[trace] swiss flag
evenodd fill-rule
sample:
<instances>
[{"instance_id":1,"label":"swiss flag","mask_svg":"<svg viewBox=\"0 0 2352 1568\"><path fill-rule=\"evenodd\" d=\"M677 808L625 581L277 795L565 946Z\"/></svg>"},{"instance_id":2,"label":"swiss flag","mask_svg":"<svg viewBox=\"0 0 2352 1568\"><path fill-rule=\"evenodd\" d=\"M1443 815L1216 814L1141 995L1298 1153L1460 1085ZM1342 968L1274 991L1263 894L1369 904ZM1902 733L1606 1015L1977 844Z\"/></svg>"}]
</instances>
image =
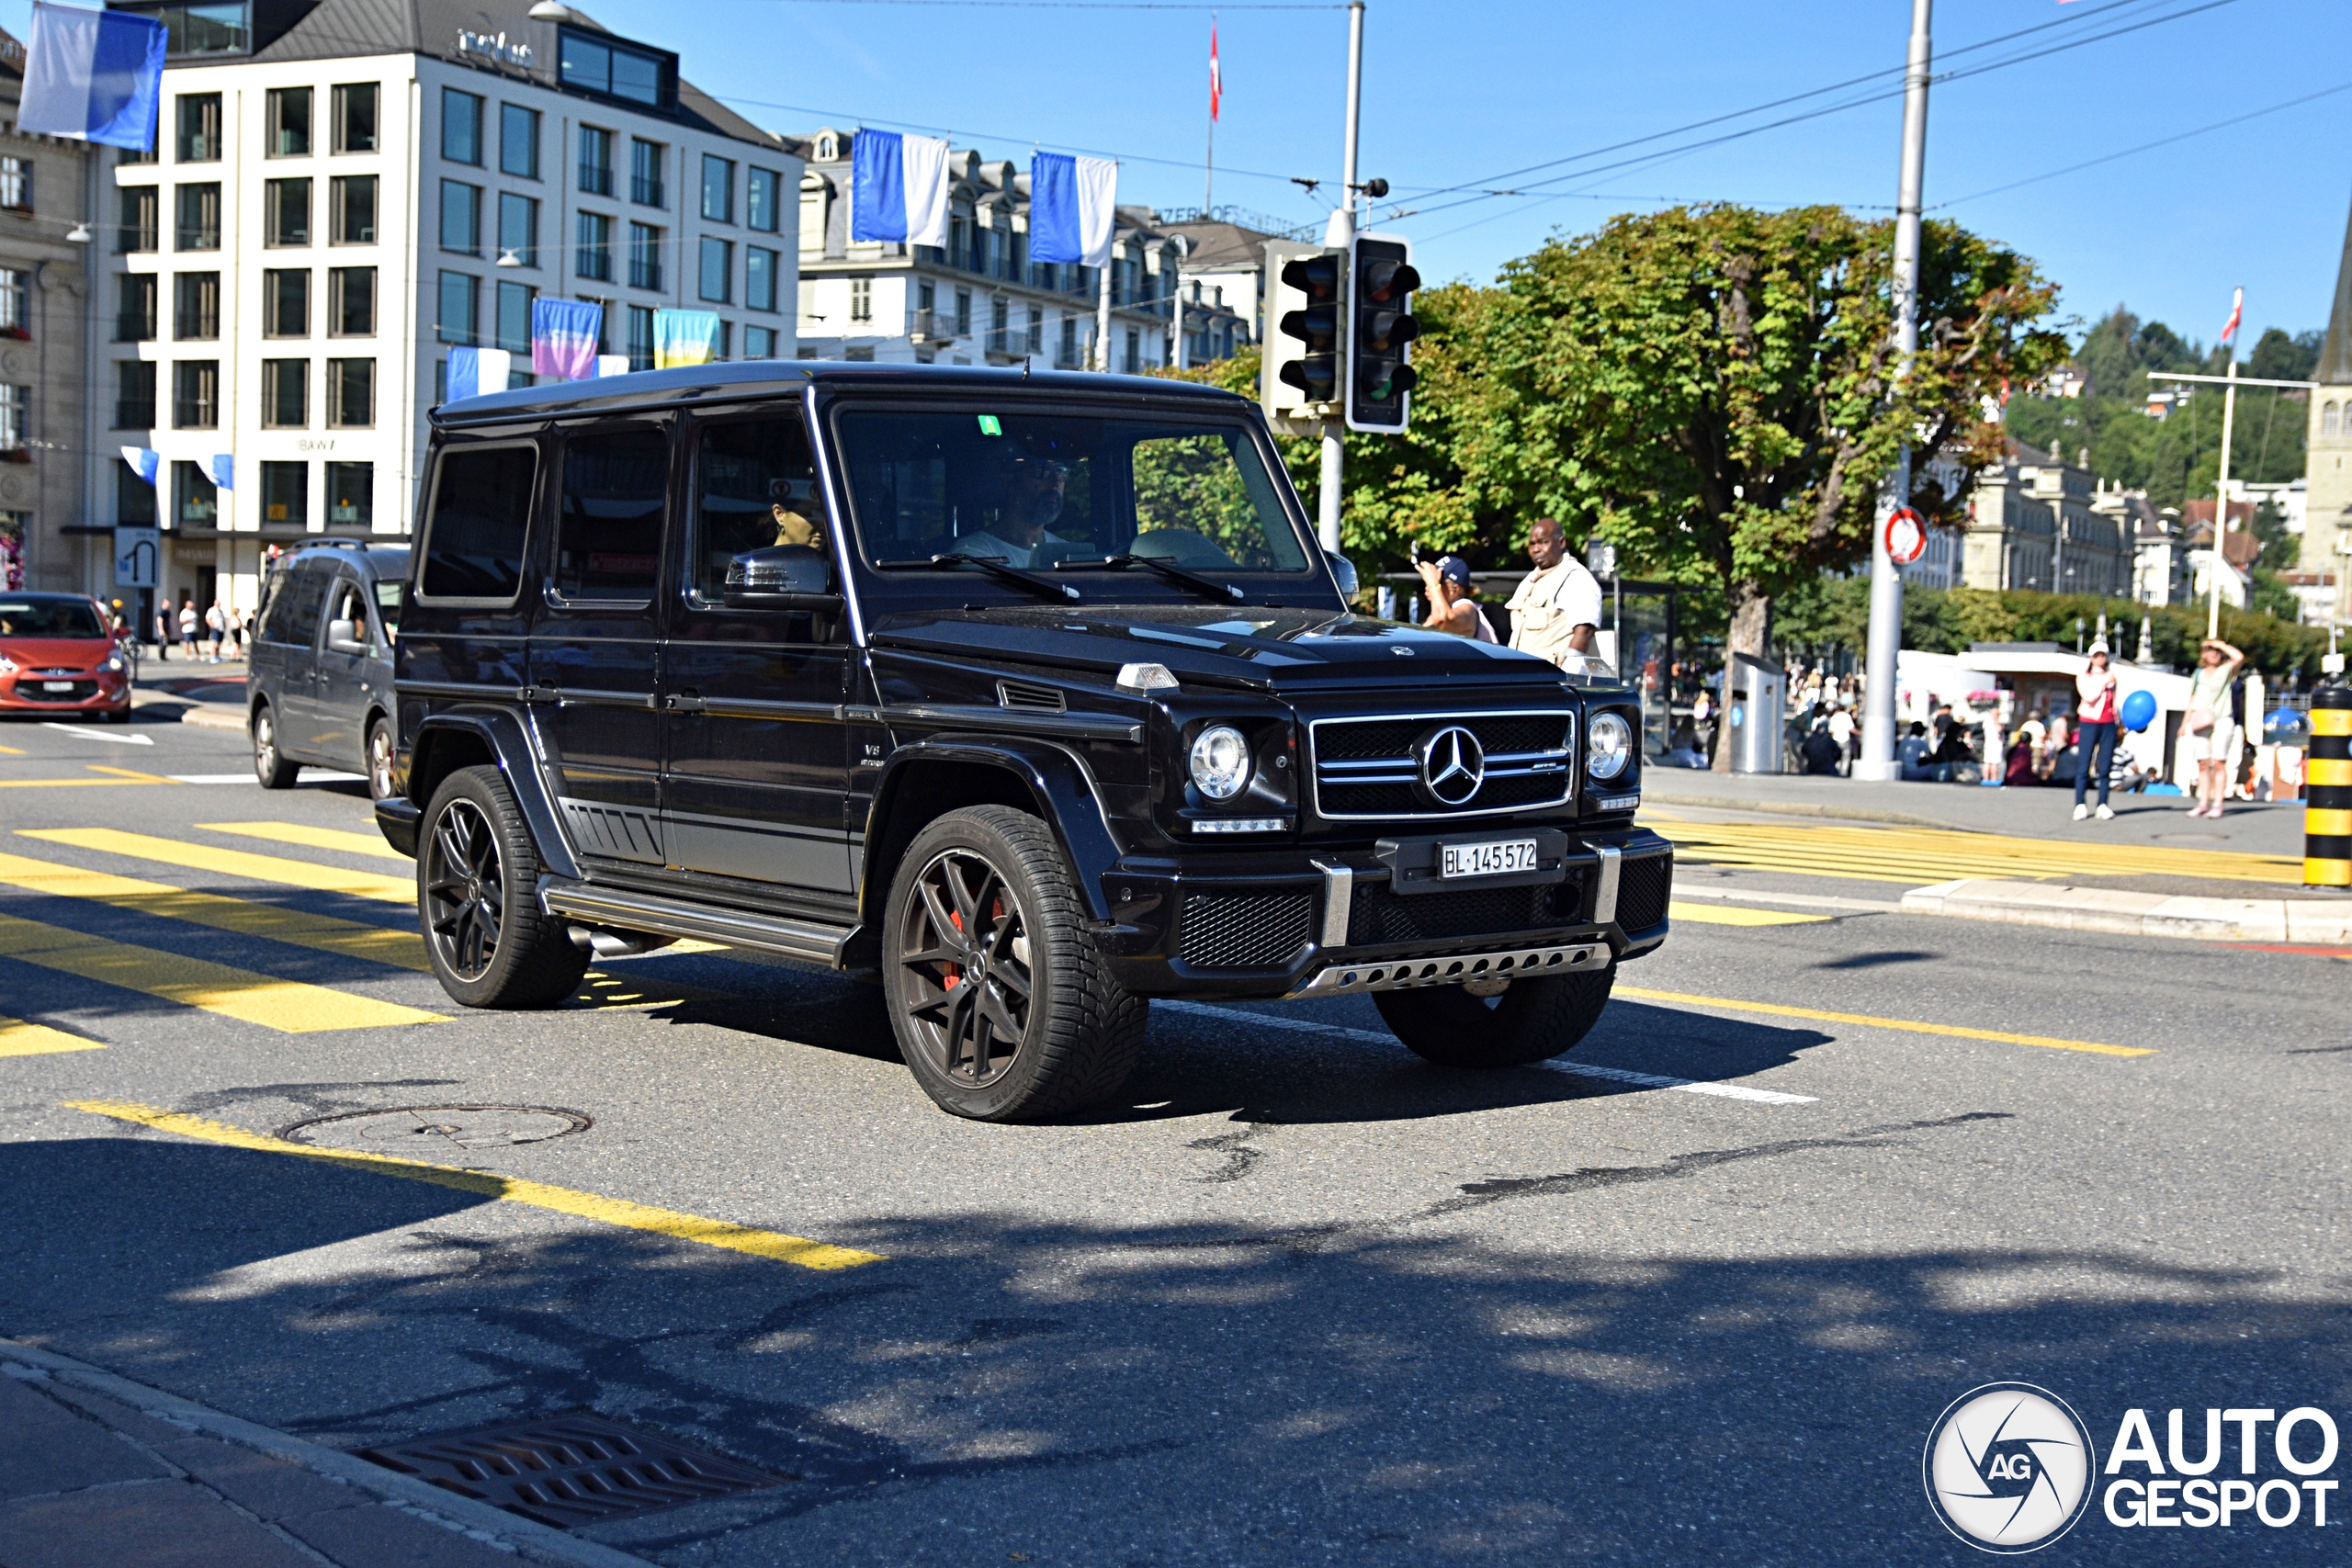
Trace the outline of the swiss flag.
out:
<instances>
[{"instance_id":1,"label":"swiss flag","mask_svg":"<svg viewBox=\"0 0 2352 1568\"><path fill-rule=\"evenodd\" d=\"M1216 29L1213 21L1209 72L1209 105L1212 121L1219 119L1222 91L1221 73Z\"/></svg>"},{"instance_id":2,"label":"swiss flag","mask_svg":"<svg viewBox=\"0 0 2352 1568\"><path fill-rule=\"evenodd\" d=\"M2220 342L2224 344L2231 343L2242 321L2244 291L2241 287L2234 291L2233 312L2220 336Z\"/></svg>"}]
</instances>

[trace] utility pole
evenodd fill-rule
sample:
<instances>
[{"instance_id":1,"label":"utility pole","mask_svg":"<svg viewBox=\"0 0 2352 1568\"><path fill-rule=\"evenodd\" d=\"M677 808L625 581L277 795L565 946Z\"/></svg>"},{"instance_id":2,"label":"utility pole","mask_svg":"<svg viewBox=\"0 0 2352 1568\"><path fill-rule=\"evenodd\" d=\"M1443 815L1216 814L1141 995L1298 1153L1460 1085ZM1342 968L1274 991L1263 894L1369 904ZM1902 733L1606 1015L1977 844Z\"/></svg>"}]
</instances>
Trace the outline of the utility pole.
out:
<instances>
[{"instance_id":1,"label":"utility pole","mask_svg":"<svg viewBox=\"0 0 2352 1568\"><path fill-rule=\"evenodd\" d=\"M1183 265L1189 254L1190 242L1187 236L1176 235L1177 258L1171 308L1171 350L1167 362L1177 370L1186 368L1187 355L1184 330Z\"/></svg>"},{"instance_id":2,"label":"utility pole","mask_svg":"<svg viewBox=\"0 0 2352 1568\"><path fill-rule=\"evenodd\" d=\"M1350 31L1344 141L1342 202L1327 222L1325 247L1345 249L1351 246L1355 233L1355 207L1358 190L1358 155L1364 13L1363 0L1351 0L1349 8ZM1322 441L1320 481L1318 491L1318 531L1322 547L1329 552L1340 549L1344 446L1344 423L1325 424ZM1340 317L1346 320L1344 299Z\"/></svg>"},{"instance_id":3,"label":"utility pole","mask_svg":"<svg viewBox=\"0 0 2352 1568\"><path fill-rule=\"evenodd\" d=\"M1902 581L1887 549L1885 518L1909 502L1913 453L1906 439L1883 491L1871 540L1871 567L1862 750L1852 770L1855 777L1886 783L1901 776L1894 758L1898 662L1902 636ZM1917 346L1917 299L1920 264L1922 196L1927 113L1931 62L1931 0L1913 0L1912 25L1908 44L1893 281L1898 379L1905 377Z\"/></svg>"}]
</instances>

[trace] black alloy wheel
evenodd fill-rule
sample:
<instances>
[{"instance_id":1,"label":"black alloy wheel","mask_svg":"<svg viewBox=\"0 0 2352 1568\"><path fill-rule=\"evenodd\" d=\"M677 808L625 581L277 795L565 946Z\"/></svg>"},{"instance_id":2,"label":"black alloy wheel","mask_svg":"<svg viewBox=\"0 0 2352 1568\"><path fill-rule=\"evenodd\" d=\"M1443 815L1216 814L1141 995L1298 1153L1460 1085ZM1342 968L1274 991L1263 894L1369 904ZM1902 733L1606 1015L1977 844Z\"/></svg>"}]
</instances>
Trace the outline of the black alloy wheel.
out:
<instances>
[{"instance_id":1,"label":"black alloy wheel","mask_svg":"<svg viewBox=\"0 0 2352 1568\"><path fill-rule=\"evenodd\" d=\"M537 889L543 867L525 820L495 765L460 769L440 784L423 818L417 862L419 918L436 977L454 1000L475 1008L533 1008L556 1003L574 994L588 964L588 953L571 940L566 923L550 919L537 907Z\"/></svg>"},{"instance_id":2,"label":"black alloy wheel","mask_svg":"<svg viewBox=\"0 0 2352 1568\"><path fill-rule=\"evenodd\" d=\"M1012 1071L1029 1033L1035 982L1028 921L1016 893L1002 873L973 850L956 849L939 853L915 875L915 897L906 904L898 935L896 960L905 973L900 1007L910 1031L922 1044L933 1069L959 1089L975 1089L991 1087Z\"/></svg>"},{"instance_id":3,"label":"black alloy wheel","mask_svg":"<svg viewBox=\"0 0 2352 1568\"><path fill-rule=\"evenodd\" d=\"M425 923L440 963L460 981L475 982L486 976L498 956L505 898L503 869L496 835L485 813L472 800L453 799L436 819L427 848L428 861L424 885Z\"/></svg>"}]
</instances>

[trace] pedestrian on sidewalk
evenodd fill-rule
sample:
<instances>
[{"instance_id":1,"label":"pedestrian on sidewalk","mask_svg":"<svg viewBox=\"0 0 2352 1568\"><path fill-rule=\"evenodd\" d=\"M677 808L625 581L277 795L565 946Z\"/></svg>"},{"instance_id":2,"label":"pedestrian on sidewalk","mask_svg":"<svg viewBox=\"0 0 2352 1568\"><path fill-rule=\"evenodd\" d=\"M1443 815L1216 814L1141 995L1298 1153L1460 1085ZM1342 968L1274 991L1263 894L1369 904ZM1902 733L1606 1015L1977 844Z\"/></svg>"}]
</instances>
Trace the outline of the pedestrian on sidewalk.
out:
<instances>
[{"instance_id":1,"label":"pedestrian on sidewalk","mask_svg":"<svg viewBox=\"0 0 2352 1568\"><path fill-rule=\"evenodd\" d=\"M1531 524L1526 549L1533 570L1522 580L1505 606L1510 616L1510 647L1546 659L1564 670L1585 673L1595 641L1603 601L1594 574L1567 553L1564 530L1556 519L1544 517Z\"/></svg>"},{"instance_id":2,"label":"pedestrian on sidewalk","mask_svg":"<svg viewBox=\"0 0 2352 1568\"><path fill-rule=\"evenodd\" d=\"M1430 608L1423 626L1478 641L1497 644L1499 640L1474 599L1469 564L1460 557L1448 555L1434 562L1418 560L1415 564L1428 589Z\"/></svg>"},{"instance_id":3,"label":"pedestrian on sidewalk","mask_svg":"<svg viewBox=\"0 0 2352 1568\"><path fill-rule=\"evenodd\" d=\"M2109 804L2110 770L2118 735L2118 682L2109 664L2109 649L2103 639L2091 643L2087 668L2076 678L2079 763L2075 777L2075 802L2072 818L2079 822L2091 814L2086 804L2086 787L2095 771L2098 793L2097 814L2098 820L2111 820L2114 815Z\"/></svg>"},{"instance_id":4,"label":"pedestrian on sidewalk","mask_svg":"<svg viewBox=\"0 0 2352 1568\"><path fill-rule=\"evenodd\" d=\"M159 661L167 661L173 638L171 628L171 615L168 599L159 600L154 619L154 635L158 651Z\"/></svg>"},{"instance_id":5,"label":"pedestrian on sidewalk","mask_svg":"<svg viewBox=\"0 0 2352 1568\"><path fill-rule=\"evenodd\" d=\"M2188 709L2183 721L2180 743L2186 755L2198 763L2197 802L2188 815L2219 819L2223 814L2223 796L2227 786L2226 769L2237 748L2236 727L2233 717L2232 687L2245 655L2230 644L2217 637L2206 639L2200 649L2199 668L2192 672Z\"/></svg>"},{"instance_id":6,"label":"pedestrian on sidewalk","mask_svg":"<svg viewBox=\"0 0 2352 1568\"><path fill-rule=\"evenodd\" d=\"M184 592L177 614L178 629L184 655L190 663L198 661L197 635L199 618L191 594Z\"/></svg>"},{"instance_id":7,"label":"pedestrian on sidewalk","mask_svg":"<svg viewBox=\"0 0 2352 1568\"><path fill-rule=\"evenodd\" d=\"M220 663L228 628L228 614L217 597L205 614L205 624L209 633L209 661L217 664Z\"/></svg>"},{"instance_id":8,"label":"pedestrian on sidewalk","mask_svg":"<svg viewBox=\"0 0 2352 1568\"><path fill-rule=\"evenodd\" d=\"M1827 719L1828 734L1837 746L1837 765L1832 771L1843 776L1849 776L1851 763L1856 754L1856 727L1851 713L1846 707L1832 704Z\"/></svg>"}]
</instances>

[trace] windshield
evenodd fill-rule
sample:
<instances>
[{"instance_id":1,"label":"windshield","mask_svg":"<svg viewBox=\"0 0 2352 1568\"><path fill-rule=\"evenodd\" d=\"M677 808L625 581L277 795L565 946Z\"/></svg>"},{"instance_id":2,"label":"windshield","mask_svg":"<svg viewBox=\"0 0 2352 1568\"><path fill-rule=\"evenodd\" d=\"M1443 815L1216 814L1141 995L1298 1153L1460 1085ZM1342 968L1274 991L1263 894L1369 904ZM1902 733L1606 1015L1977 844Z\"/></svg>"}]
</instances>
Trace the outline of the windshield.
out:
<instances>
[{"instance_id":1,"label":"windshield","mask_svg":"<svg viewBox=\"0 0 2352 1568\"><path fill-rule=\"evenodd\" d=\"M865 559L876 564L923 562L941 553L986 557L1017 568L1043 569L1129 554L1155 558L1197 571L1303 572L1311 558L1248 427L1238 421L1161 415L1027 412L1016 407L989 412L851 410L837 421L855 525Z\"/></svg>"},{"instance_id":2,"label":"windshield","mask_svg":"<svg viewBox=\"0 0 2352 1568\"><path fill-rule=\"evenodd\" d=\"M0 637L36 638L97 638L107 635L95 607L86 601L66 597L51 598L10 597L0 600Z\"/></svg>"}]
</instances>

